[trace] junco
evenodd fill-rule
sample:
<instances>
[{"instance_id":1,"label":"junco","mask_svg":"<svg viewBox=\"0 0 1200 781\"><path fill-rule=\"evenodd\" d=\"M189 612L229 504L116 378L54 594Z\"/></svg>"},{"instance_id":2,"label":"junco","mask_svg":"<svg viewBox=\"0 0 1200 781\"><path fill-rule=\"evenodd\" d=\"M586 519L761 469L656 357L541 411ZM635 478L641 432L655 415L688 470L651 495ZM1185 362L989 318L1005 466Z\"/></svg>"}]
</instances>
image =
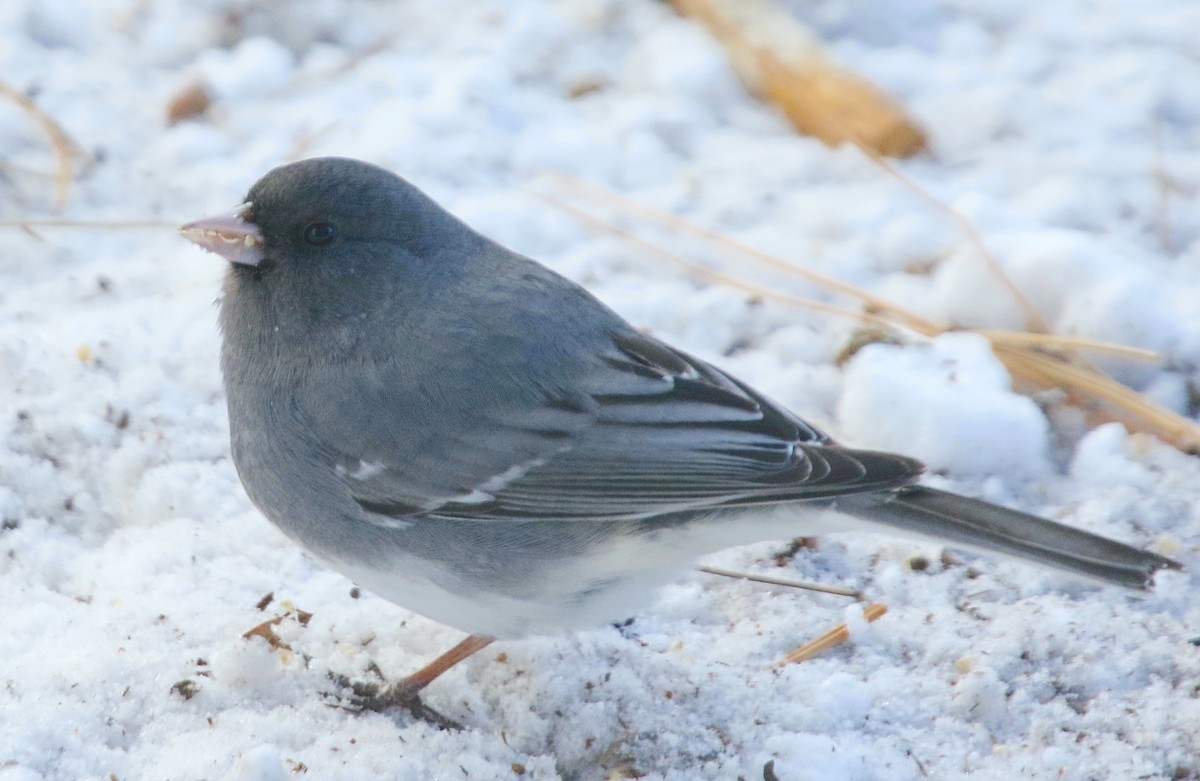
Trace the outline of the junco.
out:
<instances>
[{"instance_id":1,"label":"junco","mask_svg":"<svg viewBox=\"0 0 1200 781\"><path fill-rule=\"evenodd\" d=\"M735 545L858 527L864 522L1021 557L1116 585L1145 589L1157 569L1180 567L1167 558L1024 513L918 485L923 464L906 456L846 448L729 374L637 330L578 285L473 231L406 181L381 168L351 159L317 158L281 166L260 179L232 214L183 226L184 237L230 260L221 303L222 359L235 465L251 499L283 531L336 570L399 605L472 635L449 654L393 687L378 703L407 702L447 667L492 641L623 619L645 603L653 590L698 556Z\"/></svg>"}]
</instances>

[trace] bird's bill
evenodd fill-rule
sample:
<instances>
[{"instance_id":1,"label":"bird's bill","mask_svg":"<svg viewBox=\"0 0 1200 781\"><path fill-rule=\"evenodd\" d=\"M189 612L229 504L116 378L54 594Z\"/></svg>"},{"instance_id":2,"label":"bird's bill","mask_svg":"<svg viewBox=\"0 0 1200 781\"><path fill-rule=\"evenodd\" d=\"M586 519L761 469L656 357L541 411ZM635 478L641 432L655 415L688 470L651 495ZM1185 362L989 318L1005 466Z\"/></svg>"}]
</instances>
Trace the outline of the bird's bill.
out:
<instances>
[{"instance_id":1,"label":"bird's bill","mask_svg":"<svg viewBox=\"0 0 1200 781\"><path fill-rule=\"evenodd\" d=\"M217 254L234 263L252 266L257 266L263 258L262 248L263 244L262 236L258 226L246 219L251 204L246 203L239 206L230 214L201 219L181 226L180 235L204 249Z\"/></svg>"}]
</instances>

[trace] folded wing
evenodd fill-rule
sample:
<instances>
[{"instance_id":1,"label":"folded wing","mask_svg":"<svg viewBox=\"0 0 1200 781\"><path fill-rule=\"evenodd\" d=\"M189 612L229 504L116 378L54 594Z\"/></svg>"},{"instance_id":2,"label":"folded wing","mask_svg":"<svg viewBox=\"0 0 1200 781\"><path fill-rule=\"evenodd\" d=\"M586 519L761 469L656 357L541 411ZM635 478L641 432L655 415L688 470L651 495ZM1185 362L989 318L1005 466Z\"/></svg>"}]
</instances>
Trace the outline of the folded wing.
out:
<instances>
[{"instance_id":1,"label":"folded wing","mask_svg":"<svg viewBox=\"0 0 1200 781\"><path fill-rule=\"evenodd\" d=\"M423 451L392 459L383 447L371 453L338 453L338 468L349 491L372 519L383 523L418 516L487 521L546 520L639 520L674 512L829 497L892 488L912 482L922 471L920 462L896 455L846 449L831 443L821 432L718 369L635 332L619 333L570 391L549 390L536 401L458 412L473 416L472 425L451 427L471 434L462 440L427 442Z\"/></svg>"}]
</instances>

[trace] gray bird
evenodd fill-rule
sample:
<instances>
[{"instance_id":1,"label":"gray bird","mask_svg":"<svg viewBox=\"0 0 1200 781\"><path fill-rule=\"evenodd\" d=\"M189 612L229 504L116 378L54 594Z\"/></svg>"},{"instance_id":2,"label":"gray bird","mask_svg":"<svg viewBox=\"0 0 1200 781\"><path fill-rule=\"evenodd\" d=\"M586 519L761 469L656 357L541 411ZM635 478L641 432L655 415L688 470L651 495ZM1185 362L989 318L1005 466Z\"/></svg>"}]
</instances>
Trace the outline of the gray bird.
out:
<instances>
[{"instance_id":1,"label":"gray bird","mask_svg":"<svg viewBox=\"0 0 1200 781\"><path fill-rule=\"evenodd\" d=\"M475 232L406 181L381 168L350 159L316 158L278 167L259 180L233 214L184 225L184 237L230 260L220 311L222 361L235 465L251 500L282 531L328 565L390 601L472 635L457 648L372 701L371 707L414 703L417 692L452 664L497 638L513 638L623 619L646 603L653 590L701 555L736 545L874 525L1016 556L1124 587L1147 588L1156 570L1180 567L1172 560L1038 517L915 484L924 466L906 456L846 448L731 375L635 329L578 285Z\"/></svg>"}]
</instances>

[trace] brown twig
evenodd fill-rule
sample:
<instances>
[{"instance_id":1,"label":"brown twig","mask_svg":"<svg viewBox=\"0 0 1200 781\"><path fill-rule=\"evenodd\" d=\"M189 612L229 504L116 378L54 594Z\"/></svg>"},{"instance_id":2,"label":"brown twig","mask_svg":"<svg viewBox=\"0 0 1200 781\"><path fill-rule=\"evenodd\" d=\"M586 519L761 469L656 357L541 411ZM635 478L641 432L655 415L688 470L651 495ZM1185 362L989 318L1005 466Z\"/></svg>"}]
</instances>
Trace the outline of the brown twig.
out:
<instances>
[{"instance_id":1,"label":"brown twig","mask_svg":"<svg viewBox=\"0 0 1200 781\"><path fill-rule=\"evenodd\" d=\"M242 638L247 639L254 637L259 637L266 641L271 647L277 650L291 650L290 646L279 637L273 629L285 619L295 615L297 622L306 627L312 618L312 614L302 610L289 611L259 624L243 633Z\"/></svg>"},{"instance_id":2,"label":"brown twig","mask_svg":"<svg viewBox=\"0 0 1200 781\"><path fill-rule=\"evenodd\" d=\"M813 658L849 640L851 635L848 625L842 624L821 637L788 653L785 658L778 666L782 666L802 662ZM863 609L863 616L867 622L873 622L887 613L887 607L881 603L874 603Z\"/></svg>"}]
</instances>

